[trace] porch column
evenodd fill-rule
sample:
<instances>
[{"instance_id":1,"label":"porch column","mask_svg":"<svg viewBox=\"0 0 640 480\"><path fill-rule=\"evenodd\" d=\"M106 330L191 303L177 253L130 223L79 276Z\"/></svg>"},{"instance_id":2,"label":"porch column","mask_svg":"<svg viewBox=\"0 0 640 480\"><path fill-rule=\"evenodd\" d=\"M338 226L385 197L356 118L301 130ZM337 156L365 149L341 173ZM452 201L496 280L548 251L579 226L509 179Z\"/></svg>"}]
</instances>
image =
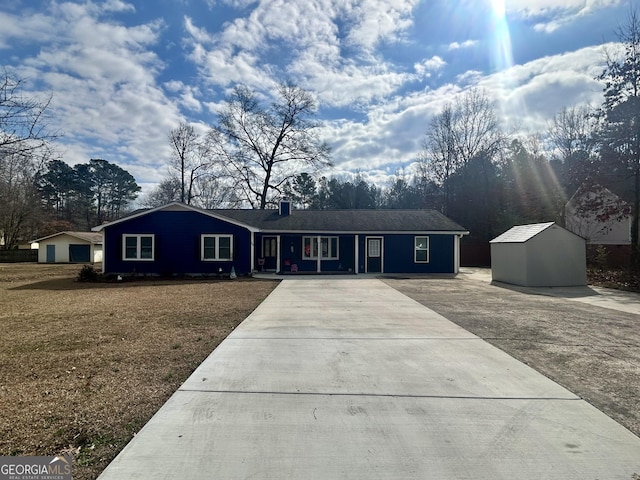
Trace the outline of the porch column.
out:
<instances>
[{"instance_id":1,"label":"porch column","mask_svg":"<svg viewBox=\"0 0 640 480\"><path fill-rule=\"evenodd\" d=\"M354 270L355 274L359 274L359 235L356 234L355 237L355 249L354 247L355 253L354 251L355 261Z\"/></svg>"},{"instance_id":2,"label":"porch column","mask_svg":"<svg viewBox=\"0 0 640 480\"><path fill-rule=\"evenodd\" d=\"M276 269L276 273L280 273L281 257L281 238L279 234L276 238L277 240L277 248Z\"/></svg>"},{"instance_id":3,"label":"porch column","mask_svg":"<svg viewBox=\"0 0 640 480\"><path fill-rule=\"evenodd\" d=\"M316 239L317 243L317 272L320 273L321 271L321 238L319 235Z\"/></svg>"},{"instance_id":4,"label":"porch column","mask_svg":"<svg viewBox=\"0 0 640 480\"><path fill-rule=\"evenodd\" d=\"M460 236L458 235L454 235L454 274L458 274L459 273L460 263Z\"/></svg>"},{"instance_id":5,"label":"porch column","mask_svg":"<svg viewBox=\"0 0 640 480\"><path fill-rule=\"evenodd\" d=\"M255 232L251 231L250 242L251 247L250 254L250 275L255 269Z\"/></svg>"}]
</instances>

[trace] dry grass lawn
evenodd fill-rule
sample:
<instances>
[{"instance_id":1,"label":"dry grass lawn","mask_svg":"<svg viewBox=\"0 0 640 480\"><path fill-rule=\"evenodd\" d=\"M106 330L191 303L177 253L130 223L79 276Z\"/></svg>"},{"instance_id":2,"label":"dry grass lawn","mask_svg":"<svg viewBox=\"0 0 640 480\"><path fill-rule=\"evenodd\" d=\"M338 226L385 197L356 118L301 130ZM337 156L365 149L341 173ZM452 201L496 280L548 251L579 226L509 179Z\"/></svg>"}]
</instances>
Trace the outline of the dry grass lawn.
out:
<instances>
[{"instance_id":1,"label":"dry grass lawn","mask_svg":"<svg viewBox=\"0 0 640 480\"><path fill-rule=\"evenodd\" d=\"M143 280L121 283L82 283L74 281L81 267L72 265L0 264L0 455L51 455L66 451L74 454L74 479L94 479L188 376L215 348L277 285L276 281L247 279L225 280Z\"/></svg>"},{"instance_id":2,"label":"dry grass lawn","mask_svg":"<svg viewBox=\"0 0 640 480\"><path fill-rule=\"evenodd\" d=\"M585 304L576 301L518 291L517 287L502 286L461 278L437 279L385 280L388 284L542 373L590 403L636 434L640 435L640 316L632 314Z\"/></svg>"}]
</instances>

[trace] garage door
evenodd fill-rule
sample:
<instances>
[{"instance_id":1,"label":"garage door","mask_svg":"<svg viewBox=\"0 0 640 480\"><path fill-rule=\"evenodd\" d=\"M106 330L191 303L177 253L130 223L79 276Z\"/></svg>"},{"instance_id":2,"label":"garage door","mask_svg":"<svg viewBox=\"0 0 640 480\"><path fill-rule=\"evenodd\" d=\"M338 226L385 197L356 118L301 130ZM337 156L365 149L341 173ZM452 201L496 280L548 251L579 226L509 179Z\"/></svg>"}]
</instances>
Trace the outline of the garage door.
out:
<instances>
[{"instance_id":1,"label":"garage door","mask_svg":"<svg viewBox=\"0 0 640 480\"><path fill-rule=\"evenodd\" d=\"M90 262L90 245L78 245L70 244L69 247L69 262L78 262L80 263L85 262Z\"/></svg>"}]
</instances>

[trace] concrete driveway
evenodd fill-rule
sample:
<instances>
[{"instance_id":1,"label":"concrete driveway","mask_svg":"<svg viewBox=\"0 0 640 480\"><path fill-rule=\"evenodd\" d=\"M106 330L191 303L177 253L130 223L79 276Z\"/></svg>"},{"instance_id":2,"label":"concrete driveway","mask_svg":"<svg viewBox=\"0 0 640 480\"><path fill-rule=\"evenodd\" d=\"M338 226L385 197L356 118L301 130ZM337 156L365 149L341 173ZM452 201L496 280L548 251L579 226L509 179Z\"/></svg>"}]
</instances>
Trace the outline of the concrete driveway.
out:
<instances>
[{"instance_id":1,"label":"concrete driveway","mask_svg":"<svg viewBox=\"0 0 640 480\"><path fill-rule=\"evenodd\" d=\"M580 398L505 353L378 280L347 277L285 279L262 304L209 356L101 475L100 479L365 479L631 479L640 472L640 439Z\"/></svg>"}]
</instances>

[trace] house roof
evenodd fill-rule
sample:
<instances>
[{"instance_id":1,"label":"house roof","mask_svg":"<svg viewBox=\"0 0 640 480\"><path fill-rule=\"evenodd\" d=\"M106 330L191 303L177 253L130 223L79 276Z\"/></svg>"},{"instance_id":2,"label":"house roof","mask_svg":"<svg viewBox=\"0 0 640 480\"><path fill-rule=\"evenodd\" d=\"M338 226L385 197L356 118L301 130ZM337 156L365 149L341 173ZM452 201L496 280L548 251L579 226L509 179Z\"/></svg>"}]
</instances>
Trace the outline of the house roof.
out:
<instances>
[{"instance_id":1,"label":"house roof","mask_svg":"<svg viewBox=\"0 0 640 480\"><path fill-rule=\"evenodd\" d=\"M618 195L609 189L597 183L593 183L583 182L565 204L565 209L576 203L580 197L591 196L593 197L598 196L603 198L603 202L609 201L610 202L619 202L621 206L626 206L629 204Z\"/></svg>"},{"instance_id":2,"label":"house roof","mask_svg":"<svg viewBox=\"0 0 640 480\"><path fill-rule=\"evenodd\" d=\"M237 221L229 217L224 217L219 214L217 210L206 210L179 202L171 202L171 203L158 207L147 209L139 209L128 215L119 219L109 222L103 224L92 228L92 231L99 232L107 227L131 220L138 217L159 211L192 211L226 221L248 229L251 231L257 231L254 226Z\"/></svg>"},{"instance_id":3,"label":"house roof","mask_svg":"<svg viewBox=\"0 0 640 480\"><path fill-rule=\"evenodd\" d=\"M320 232L353 233L415 232L453 232L463 234L468 233L464 228L435 210L292 210L290 214L281 216L277 210L237 209L228 209L206 210L176 202L161 207L137 211L130 215L109 223L94 227L93 231L99 231L106 227L160 210L191 210L236 224L254 231L283 232Z\"/></svg>"},{"instance_id":4,"label":"house roof","mask_svg":"<svg viewBox=\"0 0 640 480\"><path fill-rule=\"evenodd\" d=\"M35 243L65 234L94 244L103 244L103 237L101 233L89 232L67 231L63 231L57 233L34 240L30 243Z\"/></svg>"},{"instance_id":5,"label":"house roof","mask_svg":"<svg viewBox=\"0 0 640 480\"><path fill-rule=\"evenodd\" d=\"M277 210L216 210L221 215L245 223L252 225L262 231L285 232L316 232L320 231L335 232L427 232L453 232L466 233L465 229L442 214L434 210L292 210L290 215L280 216Z\"/></svg>"},{"instance_id":6,"label":"house roof","mask_svg":"<svg viewBox=\"0 0 640 480\"><path fill-rule=\"evenodd\" d=\"M548 223L543 223L523 225L513 227L502 234L490 241L490 243L524 243L555 224L555 222L546 222Z\"/></svg>"}]
</instances>

